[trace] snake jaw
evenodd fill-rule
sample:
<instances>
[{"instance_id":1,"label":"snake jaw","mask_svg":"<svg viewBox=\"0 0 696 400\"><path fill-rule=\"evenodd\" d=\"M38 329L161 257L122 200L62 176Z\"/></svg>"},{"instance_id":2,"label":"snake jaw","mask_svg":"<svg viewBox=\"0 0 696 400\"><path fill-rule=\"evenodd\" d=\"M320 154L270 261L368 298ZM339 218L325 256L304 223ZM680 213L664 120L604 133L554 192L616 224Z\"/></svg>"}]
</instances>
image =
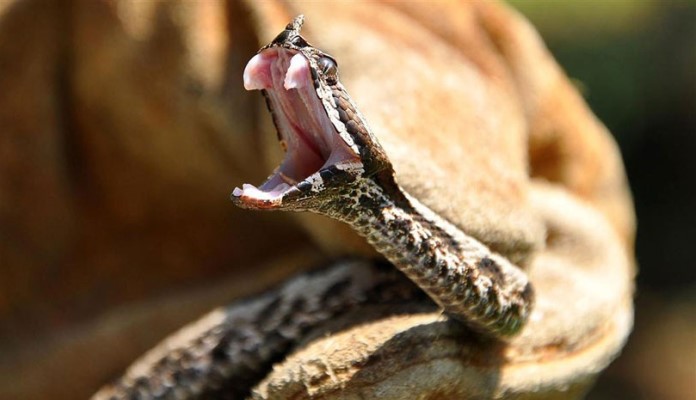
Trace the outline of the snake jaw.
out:
<instances>
[{"instance_id":1,"label":"snake jaw","mask_svg":"<svg viewBox=\"0 0 696 400\"><path fill-rule=\"evenodd\" d=\"M234 189L231 197L234 203L242 208L261 209L307 209L302 203L316 199L331 189L354 180L365 171L356 146L350 139L339 134L329 113L336 113L334 101L323 82L319 82L316 71L319 67L316 53L303 52L301 48L268 45L248 62L244 72L244 85L247 90L262 90L267 100L285 157L273 174L262 184L257 187L249 184Z\"/></svg>"}]
</instances>

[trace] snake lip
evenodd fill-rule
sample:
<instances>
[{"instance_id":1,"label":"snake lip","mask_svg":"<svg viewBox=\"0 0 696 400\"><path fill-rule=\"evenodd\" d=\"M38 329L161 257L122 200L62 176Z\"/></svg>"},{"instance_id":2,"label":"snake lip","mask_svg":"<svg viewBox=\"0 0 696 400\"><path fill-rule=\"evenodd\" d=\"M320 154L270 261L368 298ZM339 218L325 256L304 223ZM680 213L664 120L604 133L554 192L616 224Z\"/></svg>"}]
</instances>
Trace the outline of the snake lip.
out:
<instances>
[{"instance_id":1,"label":"snake lip","mask_svg":"<svg viewBox=\"0 0 696 400\"><path fill-rule=\"evenodd\" d=\"M320 96L321 87L312 71L313 61L299 50L282 47L269 47L256 54L248 63L244 72L244 85L247 90L263 90L277 130L280 143L285 151L284 159L266 181L257 187L248 183L234 189L231 198L240 207L258 209L275 209L282 208L308 191L318 192L326 186L325 178L329 178L343 171L357 172L362 166L359 155L338 133L327 111L327 101L331 102L331 93Z\"/></svg>"}]
</instances>

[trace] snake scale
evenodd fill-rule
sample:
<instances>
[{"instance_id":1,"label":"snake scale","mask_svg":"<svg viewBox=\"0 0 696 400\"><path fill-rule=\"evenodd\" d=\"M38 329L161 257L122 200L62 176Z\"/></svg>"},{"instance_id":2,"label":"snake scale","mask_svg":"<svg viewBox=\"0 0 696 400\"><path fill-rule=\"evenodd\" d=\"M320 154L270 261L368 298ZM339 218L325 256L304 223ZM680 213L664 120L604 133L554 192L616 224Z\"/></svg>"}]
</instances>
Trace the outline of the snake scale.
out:
<instances>
[{"instance_id":1,"label":"snake scale","mask_svg":"<svg viewBox=\"0 0 696 400\"><path fill-rule=\"evenodd\" d=\"M249 388L313 328L362 304L398 303L419 297L423 291L451 317L484 335L501 339L518 333L530 314L534 298L532 287L523 271L422 204L398 185L392 164L363 117L339 80L337 60L308 43L299 33L305 18L299 15L269 44L263 47L249 62L244 72L245 89L263 91L286 157L267 181L258 187L248 184L234 190L231 199L238 207L260 210L310 211L347 223L416 285L396 273L358 263L352 267L342 264L310 277L299 277L273 292L231 307L173 345L164 344L136 364L118 381L99 392L94 398L244 398Z\"/></svg>"}]
</instances>

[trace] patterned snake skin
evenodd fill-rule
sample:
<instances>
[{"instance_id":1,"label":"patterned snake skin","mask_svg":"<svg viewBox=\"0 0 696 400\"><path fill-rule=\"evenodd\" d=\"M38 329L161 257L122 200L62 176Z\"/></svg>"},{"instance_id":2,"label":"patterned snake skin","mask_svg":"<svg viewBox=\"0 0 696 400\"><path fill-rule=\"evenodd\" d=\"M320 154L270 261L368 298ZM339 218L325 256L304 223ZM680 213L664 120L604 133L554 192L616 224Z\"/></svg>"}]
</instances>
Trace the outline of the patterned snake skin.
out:
<instances>
[{"instance_id":1,"label":"patterned snake skin","mask_svg":"<svg viewBox=\"0 0 696 400\"><path fill-rule=\"evenodd\" d=\"M315 271L297 277L266 293L214 311L200 320L171 336L132 365L125 375L96 394L92 399L245 399L252 387L270 371L273 364L279 361L302 340L328 321L357 310L366 305L388 307L395 314L401 306L413 305L408 310L428 304L421 290L392 267L358 260L346 260L333 263Z\"/></svg>"}]
</instances>

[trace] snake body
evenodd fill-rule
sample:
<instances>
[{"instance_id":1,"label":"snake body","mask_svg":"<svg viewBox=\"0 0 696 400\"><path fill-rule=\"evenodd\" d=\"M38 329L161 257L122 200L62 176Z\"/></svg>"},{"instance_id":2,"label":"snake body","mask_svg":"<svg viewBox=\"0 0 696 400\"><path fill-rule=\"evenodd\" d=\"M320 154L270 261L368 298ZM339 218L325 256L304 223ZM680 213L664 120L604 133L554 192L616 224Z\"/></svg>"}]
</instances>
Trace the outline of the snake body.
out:
<instances>
[{"instance_id":1,"label":"snake body","mask_svg":"<svg viewBox=\"0 0 696 400\"><path fill-rule=\"evenodd\" d=\"M525 273L475 239L439 216L400 187L389 159L338 78L338 68L335 60L307 43L299 33L304 19L300 15L250 61L245 72L245 86L249 89L262 89L286 154L284 162L266 182L258 187L246 184L232 193L235 205L248 209L310 211L347 223L404 274L364 261L332 264L313 274L299 276L273 291L214 312L166 340L131 366L124 376L98 392L92 399L146 399L245 398L256 383L299 342L327 321L367 305L386 305L393 310L410 301L423 304L423 291L451 316L485 335L502 338L515 334L525 323L533 304L533 291Z\"/></svg>"},{"instance_id":2,"label":"snake body","mask_svg":"<svg viewBox=\"0 0 696 400\"><path fill-rule=\"evenodd\" d=\"M486 334L498 337L509 336L519 331L529 315L533 299L533 290L524 272L505 259L439 216L401 188L396 181L394 170L385 152L338 78L338 66L333 58L313 47L299 34L304 19L301 15L295 19L268 45L262 48L245 70L245 86L249 89L263 89L280 138L286 145L286 159L276 172L259 188L249 185L234 191L232 199L240 208L305 211L318 213L347 223L420 287L451 316ZM304 163L297 157L317 158L315 163Z\"/></svg>"},{"instance_id":3,"label":"snake body","mask_svg":"<svg viewBox=\"0 0 696 400\"><path fill-rule=\"evenodd\" d=\"M307 274L300 275L265 293L214 311L168 338L137 361L123 376L94 395L92 400L161 399L246 399L252 387L270 371L274 363L280 360L309 334L330 320L338 318L364 306L387 307L391 313L399 313L399 307L411 306L402 310L411 312L415 309L431 311L421 290L391 267L362 260L339 260Z\"/></svg>"}]
</instances>

